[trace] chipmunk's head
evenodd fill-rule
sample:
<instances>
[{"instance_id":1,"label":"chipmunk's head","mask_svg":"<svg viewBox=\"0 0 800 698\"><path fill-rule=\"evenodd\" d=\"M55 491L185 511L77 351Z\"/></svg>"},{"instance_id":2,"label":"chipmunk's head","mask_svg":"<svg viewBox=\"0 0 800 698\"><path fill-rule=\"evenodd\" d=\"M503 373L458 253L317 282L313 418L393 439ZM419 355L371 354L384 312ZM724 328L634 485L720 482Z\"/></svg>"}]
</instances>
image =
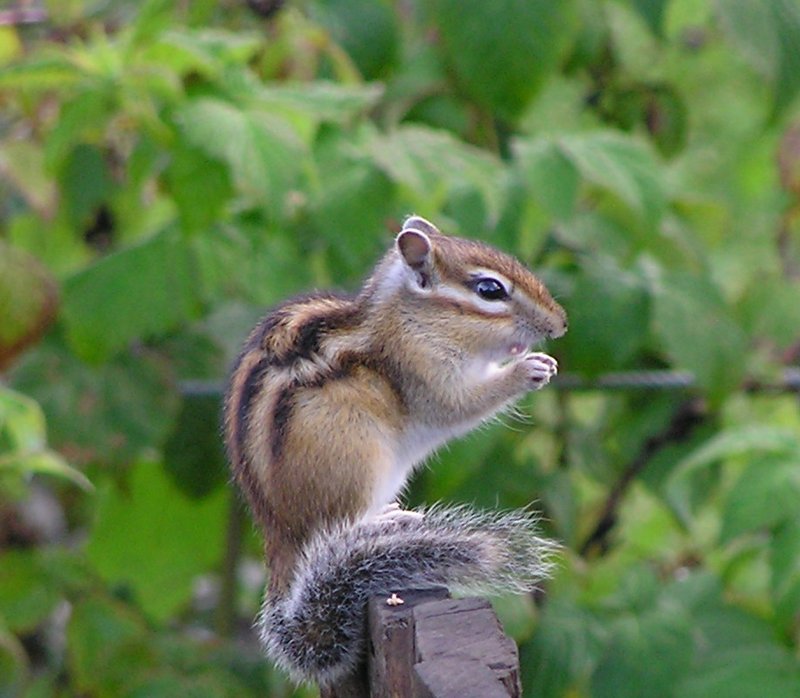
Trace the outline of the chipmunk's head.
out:
<instances>
[{"instance_id":1,"label":"chipmunk's head","mask_svg":"<svg viewBox=\"0 0 800 698\"><path fill-rule=\"evenodd\" d=\"M498 359L523 353L534 343L546 338L560 337L567 331L566 312L552 297L542 282L516 259L482 243L443 235L433 224L416 215L406 220L395 242L394 268L405 290L411 294L417 311L425 313L428 323L464 349L491 355Z\"/></svg>"}]
</instances>

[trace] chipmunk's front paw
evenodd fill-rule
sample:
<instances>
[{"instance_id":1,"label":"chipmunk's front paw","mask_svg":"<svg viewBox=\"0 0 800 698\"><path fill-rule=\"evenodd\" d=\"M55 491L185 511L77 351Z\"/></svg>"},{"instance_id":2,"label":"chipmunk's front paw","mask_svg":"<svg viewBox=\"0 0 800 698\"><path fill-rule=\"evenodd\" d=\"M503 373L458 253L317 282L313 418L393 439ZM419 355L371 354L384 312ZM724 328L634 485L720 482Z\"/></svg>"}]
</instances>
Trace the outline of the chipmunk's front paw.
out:
<instances>
[{"instance_id":1,"label":"chipmunk's front paw","mask_svg":"<svg viewBox=\"0 0 800 698\"><path fill-rule=\"evenodd\" d=\"M423 518L423 514L417 511L402 509L398 502L393 502L388 504L378 513L373 517L373 521L382 522L388 522L401 523L414 521L418 521Z\"/></svg>"},{"instance_id":2,"label":"chipmunk's front paw","mask_svg":"<svg viewBox=\"0 0 800 698\"><path fill-rule=\"evenodd\" d=\"M546 354L538 352L532 352L524 357L523 361L527 370L527 374L534 390L540 389L548 383L552 377L556 375L558 367L557 362L554 358Z\"/></svg>"}]
</instances>

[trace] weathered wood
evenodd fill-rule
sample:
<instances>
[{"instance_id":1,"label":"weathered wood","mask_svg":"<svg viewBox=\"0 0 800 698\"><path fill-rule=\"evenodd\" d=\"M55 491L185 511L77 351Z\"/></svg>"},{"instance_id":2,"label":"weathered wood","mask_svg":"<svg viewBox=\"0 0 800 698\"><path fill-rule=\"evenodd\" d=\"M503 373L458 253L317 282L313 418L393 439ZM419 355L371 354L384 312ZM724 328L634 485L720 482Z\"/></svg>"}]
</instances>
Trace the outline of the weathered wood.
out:
<instances>
[{"instance_id":1,"label":"weathered wood","mask_svg":"<svg viewBox=\"0 0 800 698\"><path fill-rule=\"evenodd\" d=\"M402 590L396 596L404 603L393 605L388 604L386 597L375 597L370 600L368 613L369 623L370 649L368 660L370 684L373 698L387 698L412 696L414 677L413 667L416 660L414 628L414 612L427 603L449 598L449 592L444 586L426 589Z\"/></svg>"},{"instance_id":2,"label":"weathered wood","mask_svg":"<svg viewBox=\"0 0 800 698\"><path fill-rule=\"evenodd\" d=\"M459 660L473 666L475 661L488 668L505 689L505 696L521 697L518 653L516 645L512 639L506 636L489 602L481 597L427 603L416 608L414 612L416 653L418 662L431 662ZM462 692L459 697L464 698L468 695L484 695L479 692L466 694Z\"/></svg>"},{"instance_id":3,"label":"weathered wood","mask_svg":"<svg viewBox=\"0 0 800 698\"><path fill-rule=\"evenodd\" d=\"M439 659L420 663L415 666L414 685L414 692L407 695L416 698L508 698L509 694L502 682L497 678L494 672L478 660L456 659Z\"/></svg>"},{"instance_id":4,"label":"weathered wood","mask_svg":"<svg viewBox=\"0 0 800 698\"><path fill-rule=\"evenodd\" d=\"M520 698L521 693L517 647L505 634L488 601L478 598L452 600L446 587L427 589L399 590L395 597L380 596L369 600L367 618L368 651L364 662L357 672L335 685L321 689L321 698Z\"/></svg>"}]
</instances>

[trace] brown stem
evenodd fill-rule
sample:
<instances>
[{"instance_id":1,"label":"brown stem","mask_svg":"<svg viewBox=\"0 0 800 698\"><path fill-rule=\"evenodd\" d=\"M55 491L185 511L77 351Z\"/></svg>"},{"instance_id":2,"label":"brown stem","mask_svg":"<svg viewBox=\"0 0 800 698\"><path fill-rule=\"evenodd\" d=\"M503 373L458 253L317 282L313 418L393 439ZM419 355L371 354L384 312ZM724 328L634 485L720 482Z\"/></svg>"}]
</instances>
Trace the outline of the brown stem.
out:
<instances>
[{"instance_id":1,"label":"brown stem","mask_svg":"<svg viewBox=\"0 0 800 698\"><path fill-rule=\"evenodd\" d=\"M648 463L658 452L671 443L682 441L704 420L703 404L697 399L690 399L682 404L676 412L668 426L661 432L647 439L640 450L623 471L608 496L594 529L580 548L580 554L585 557L594 550L605 553L609 545L608 537L617 521L618 510L623 498L634 479L644 470Z\"/></svg>"},{"instance_id":2,"label":"brown stem","mask_svg":"<svg viewBox=\"0 0 800 698\"><path fill-rule=\"evenodd\" d=\"M233 633L236 617L237 570L241 553L244 525L246 518L245 508L236 493L232 492L230 497L227 526L225 540L225 549L221 572L221 581L219 601L216 611L215 622L216 631L220 636L227 637Z\"/></svg>"}]
</instances>

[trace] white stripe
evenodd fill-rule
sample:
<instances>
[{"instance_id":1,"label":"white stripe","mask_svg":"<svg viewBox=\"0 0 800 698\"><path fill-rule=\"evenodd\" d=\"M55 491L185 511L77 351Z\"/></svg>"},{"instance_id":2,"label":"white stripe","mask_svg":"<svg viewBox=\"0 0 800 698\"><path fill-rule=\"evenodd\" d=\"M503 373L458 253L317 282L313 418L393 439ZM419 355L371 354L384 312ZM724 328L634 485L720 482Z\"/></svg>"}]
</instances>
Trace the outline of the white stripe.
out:
<instances>
[{"instance_id":1,"label":"white stripe","mask_svg":"<svg viewBox=\"0 0 800 698\"><path fill-rule=\"evenodd\" d=\"M461 303L465 303L487 313L500 315L501 314L508 314L510 307L507 301L490 301L483 299L476 293L466 288L451 286L439 286L433 292L434 296L442 297L454 300Z\"/></svg>"}]
</instances>

